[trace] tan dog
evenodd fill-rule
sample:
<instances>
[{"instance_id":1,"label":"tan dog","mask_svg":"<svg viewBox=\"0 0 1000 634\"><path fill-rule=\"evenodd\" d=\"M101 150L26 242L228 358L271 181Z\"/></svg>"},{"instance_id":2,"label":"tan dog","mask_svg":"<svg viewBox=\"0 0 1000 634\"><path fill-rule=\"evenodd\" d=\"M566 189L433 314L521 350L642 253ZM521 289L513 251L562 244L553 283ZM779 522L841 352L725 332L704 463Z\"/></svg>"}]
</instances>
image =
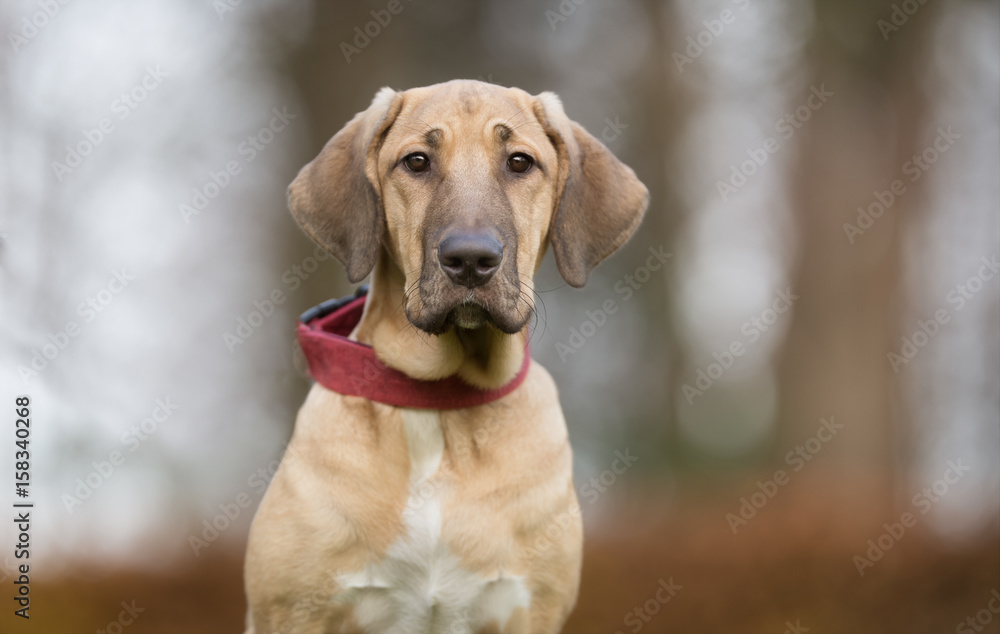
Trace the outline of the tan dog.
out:
<instances>
[{"instance_id":1,"label":"tan dog","mask_svg":"<svg viewBox=\"0 0 1000 634\"><path fill-rule=\"evenodd\" d=\"M253 522L246 562L250 631L257 633L557 633L575 604L580 575L583 531L571 473L572 456L555 386L547 371L533 361L523 384L499 400L477 407L439 411L392 407L314 385L298 415L292 441ZM557 97L471 81L456 81L402 92L382 89L367 108L335 135L289 187L290 208L303 229L344 264L353 283L373 273L365 313L351 338L371 345L382 362L414 378L430 380L456 375L473 385L489 389L509 382L522 364L533 303L533 277L551 243L559 271L570 285L582 287L593 267L624 243L637 227L648 203L647 189L599 141L567 118Z\"/></svg>"}]
</instances>

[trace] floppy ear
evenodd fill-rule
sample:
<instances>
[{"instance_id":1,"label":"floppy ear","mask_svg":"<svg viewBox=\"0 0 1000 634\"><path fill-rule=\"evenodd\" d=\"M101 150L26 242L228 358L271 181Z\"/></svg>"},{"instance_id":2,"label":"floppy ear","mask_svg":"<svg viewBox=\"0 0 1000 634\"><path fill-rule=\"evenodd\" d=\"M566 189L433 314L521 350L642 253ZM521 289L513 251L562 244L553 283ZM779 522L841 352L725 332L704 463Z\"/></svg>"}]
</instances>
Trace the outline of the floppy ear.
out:
<instances>
[{"instance_id":1,"label":"floppy ear","mask_svg":"<svg viewBox=\"0 0 1000 634\"><path fill-rule=\"evenodd\" d=\"M559 157L556 194L556 207L549 231L549 238L560 275L573 287L583 287L595 266L626 242L638 226L648 205L649 196L647 188L639 181L632 169L622 163L597 139L565 115L560 100L555 94L547 92L537 96L534 111L556 149Z\"/></svg>"},{"instance_id":2,"label":"floppy ear","mask_svg":"<svg viewBox=\"0 0 1000 634\"><path fill-rule=\"evenodd\" d=\"M358 114L328 142L316 158L302 169L290 186L288 192L289 207L298 224L312 239L342 262L352 283L358 282L368 275L375 265L384 232L384 215L376 170L377 154L385 135L402 107L402 95L388 88L384 88L378 92L369 108Z\"/></svg>"}]
</instances>

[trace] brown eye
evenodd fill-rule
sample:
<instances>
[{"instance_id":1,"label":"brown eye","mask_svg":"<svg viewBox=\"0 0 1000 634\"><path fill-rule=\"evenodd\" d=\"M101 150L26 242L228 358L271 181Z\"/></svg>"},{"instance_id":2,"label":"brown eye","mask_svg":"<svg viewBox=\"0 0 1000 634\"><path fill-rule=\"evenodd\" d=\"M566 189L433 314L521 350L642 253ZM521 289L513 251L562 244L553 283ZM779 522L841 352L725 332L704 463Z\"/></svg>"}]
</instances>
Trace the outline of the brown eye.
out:
<instances>
[{"instance_id":1,"label":"brown eye","mask_svg":"<svg viewBox=\"0 0 1000 634\"><path fill-rule=\"evenodd\" d=\"M421 172L425 170L429 167L429 157L425 154L421 152L416 152L408 155L403 159L406 166L411 172Z\"/></svg>"},{"instance_id":2,"label":"brown eye","mask_svg":"<svg viewBox=\"0 0 1000 634\"><path fill-rule=\"evenodd\" d=\"M523 173L530 169L534 163L534 160L528 155L521 153L512 154L508 159L507 164L510 170L517 173Z\"/></svg>"}]
</instances>

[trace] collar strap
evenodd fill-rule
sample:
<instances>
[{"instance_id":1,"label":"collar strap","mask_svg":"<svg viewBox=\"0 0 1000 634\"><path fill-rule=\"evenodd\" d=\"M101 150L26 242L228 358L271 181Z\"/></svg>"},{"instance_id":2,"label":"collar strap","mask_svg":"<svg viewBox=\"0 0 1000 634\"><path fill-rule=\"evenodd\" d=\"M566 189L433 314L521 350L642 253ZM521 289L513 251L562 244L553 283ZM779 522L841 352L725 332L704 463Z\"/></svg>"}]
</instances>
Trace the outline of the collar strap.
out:
<instances>
[{"instance_id":1,"label":"collar strap","mask_svg":"<svg viewBox=\"0 0 1000 634\"><path fill-rule=\"evenodd\" d=\"M444 410L468 408L492 402L510 393L524 381L530 366L530 351L526 346L523 364L518 373L510 382L496 389L483 389L473 386L456 376L435 380L423 380L415 379L382 363L377 357L372 347L347 338L362 317L368 286L360 286L354 296L327 301L303 313L297 328L298 340L306 358L311 376L324 387L340 394L361 397L377 402L398 407Z\"/></svg>"}]
</instances>

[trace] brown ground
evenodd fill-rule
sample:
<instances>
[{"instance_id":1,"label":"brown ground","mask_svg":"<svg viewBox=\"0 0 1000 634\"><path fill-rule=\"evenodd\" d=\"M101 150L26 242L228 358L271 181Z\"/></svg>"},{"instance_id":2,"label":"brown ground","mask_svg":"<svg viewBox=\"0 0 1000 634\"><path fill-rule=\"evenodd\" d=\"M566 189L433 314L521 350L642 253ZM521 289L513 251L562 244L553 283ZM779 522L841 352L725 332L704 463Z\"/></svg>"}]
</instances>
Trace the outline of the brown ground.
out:
<instances>
[{"instance_id":1,"label":"brown ground","mask_svg":"<svg viewBox=\"0 0 1000 634\"><path fill-rule=\"evenodd\" d=\"M731 491L713 501L680 502L668 509L636 491L620 490L621 498L635 498L606 526L588 534L581 596L565 634L770 632L780 634L797 621L812 634L954 632L961 621L987 606L991 589L1000 588L1000 547L994 530L991 535L962 546L946 545L918 523L862 579L851 560L893 515L847 498L839 504L810 487L809 495L789 489L780 494L734 537L723 517L736 507ZM218 544L186 569L160 574L117 570L96 579L91 571L84 580L69 576L57 582L34 582L31 627L11 616L10 601L0 615L0 632L49 634L95 632L116 618L122 598L133 598L145 610L126 633L241 633L244 615L239 544L227 551ZM662 606L652 601L661 578L682 586L674 598ZM636 631L634 619L625 624L626 613L647 602L656 613ZM1000 613L982 631L1000 633Z\"/></svg>"}]
</instances>

